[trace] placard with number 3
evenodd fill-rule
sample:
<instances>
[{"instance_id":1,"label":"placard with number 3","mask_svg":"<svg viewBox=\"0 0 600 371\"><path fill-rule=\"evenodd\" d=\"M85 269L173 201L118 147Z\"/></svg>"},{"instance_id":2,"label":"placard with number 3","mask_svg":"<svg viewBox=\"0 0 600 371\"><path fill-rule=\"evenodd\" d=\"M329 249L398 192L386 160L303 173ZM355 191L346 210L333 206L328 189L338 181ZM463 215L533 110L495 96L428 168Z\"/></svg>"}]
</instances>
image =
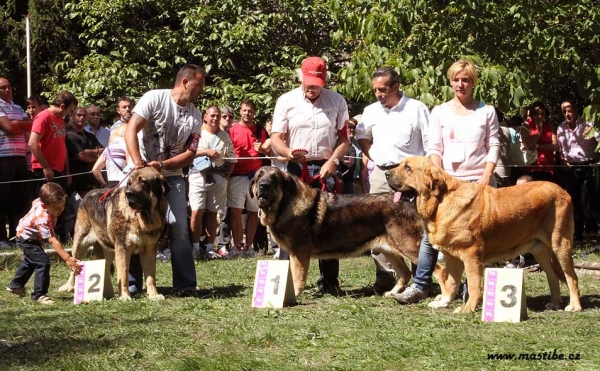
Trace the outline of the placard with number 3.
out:
<instances>
[{"instance_id":1,"label":"placard with number 3","mask_svg":"<svg viewBox=\"0 0 600 371\"><path fill-rule=\"evenodd\" d=\"M524 284L523 269L489 268L485 268L484 294L483 298L482 319L485 322L518 322L527 319L527 311L524 290Z\"/></svg>"}]
</instances>

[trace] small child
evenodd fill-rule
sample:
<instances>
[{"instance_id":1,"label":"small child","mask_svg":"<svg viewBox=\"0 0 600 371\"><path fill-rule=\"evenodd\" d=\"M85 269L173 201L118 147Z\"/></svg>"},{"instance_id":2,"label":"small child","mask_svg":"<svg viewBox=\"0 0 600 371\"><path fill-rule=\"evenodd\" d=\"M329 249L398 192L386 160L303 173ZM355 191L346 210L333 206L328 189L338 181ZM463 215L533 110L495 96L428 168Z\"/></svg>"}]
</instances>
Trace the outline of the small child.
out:
<instances>
[{"instance_id":1,"label":"small child","mask_svg":"<svg viewBox=\"0 0 600 371\"><path fill-rule=\"evenodd\" d=\"M82 268L77 264L77 260L69 255L55 236L54 227L60 214L64 211L67 197L61 186L57 183L49 182L40 187L39 198L33 201L31 210L20 220L17 229L17 245L23 252L23 260L19 266L15 275L6 290L7 292L21 296L25 296L25 285L35 271L34 289L30 297L41 304L50 305L55 303L47 295L50 282L50 259L42 247L42 241L47 240L60 257L64 260L70 269L78 275Z\"/></svg>"}]
</instances>

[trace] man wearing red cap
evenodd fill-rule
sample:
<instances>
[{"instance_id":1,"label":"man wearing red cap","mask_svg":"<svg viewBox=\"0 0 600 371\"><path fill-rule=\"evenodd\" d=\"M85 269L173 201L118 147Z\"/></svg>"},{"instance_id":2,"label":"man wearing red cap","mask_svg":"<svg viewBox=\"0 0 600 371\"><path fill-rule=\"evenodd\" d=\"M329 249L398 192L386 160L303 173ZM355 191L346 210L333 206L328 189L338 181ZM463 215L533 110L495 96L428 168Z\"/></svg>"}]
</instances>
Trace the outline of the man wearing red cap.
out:
<instances>
[{"instance_id":1,"label":"man wearing red cap","mask_svg":"<svg viewBox=\"0 0 600 371\"><path fill-rule=\"evenodd\" d=\"M328 189L334 189L334 178L338 166L348 149L349 143L347 131L347 122L349 118L347 103L341 95L325 88L327 70L324 59L317 57L308 57L301 64L301 86L281 96L276 104L273 116L271 143L274 150L278 155L288 158L287 171L301 178L315 188L321 188L321 179L327 179ZM320 292L336 294L339 288L338 276L339 272L339 260L318 260L321 275L317 282ZM287 252L280 258L287 259Z\"/></svg>"}]
</instances>

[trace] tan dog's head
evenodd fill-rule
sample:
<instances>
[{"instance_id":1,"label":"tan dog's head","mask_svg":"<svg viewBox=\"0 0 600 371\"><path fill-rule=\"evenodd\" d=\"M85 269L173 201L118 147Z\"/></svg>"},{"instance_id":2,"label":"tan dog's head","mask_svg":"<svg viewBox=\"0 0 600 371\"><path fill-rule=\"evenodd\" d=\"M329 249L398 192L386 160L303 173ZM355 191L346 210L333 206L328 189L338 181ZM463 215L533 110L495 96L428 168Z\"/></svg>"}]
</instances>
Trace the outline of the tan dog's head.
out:
<instances>
[{"instance_id":1,"label":"tan dog's head","mask_svg":"<svg viewBox=\"0 0 600 371\"><path fill-rule=\"evenodd\" d=\"M148 213L152 208L161 208L167 204L166 195L170 190L170 186L163 176L155 169L151 167L145 167L134 171L130 175L125 192L126 199L130 207L136 211Z\"/></svg>"},{"instance_id":2,"label":"tan dog's head","mask_svg":"<svg viewBox=\"0 0 600 371\"><path fill-rule=\"evenodd\" d=\"M432 161L428 158L423 156L412 156L401 161L398 167L385 172L388 183L393 190L403 192L409 192L413 191L418 194L417 205L420 214L425 217L423 214L429 214L430 204L433 201L437 202L437 199L443 196L447 189L446 183L443 171L434 165Z\"/></svg>"},{"instance_id":3,"label":"tan dog's head","mask_svg":"<svg viewBox=\"0 0 600 371\"><path fill-rule=\"evenodd\" d=\"M268 166L264 166L257 171L251 182L251 187L250 191L251 197L256 197L259 207L263 210L267 210L273 207L277 207L286 194L293 192L297 192L297 186L295 181L292 176L274 167Z\"/></svg>"}]
</instances>

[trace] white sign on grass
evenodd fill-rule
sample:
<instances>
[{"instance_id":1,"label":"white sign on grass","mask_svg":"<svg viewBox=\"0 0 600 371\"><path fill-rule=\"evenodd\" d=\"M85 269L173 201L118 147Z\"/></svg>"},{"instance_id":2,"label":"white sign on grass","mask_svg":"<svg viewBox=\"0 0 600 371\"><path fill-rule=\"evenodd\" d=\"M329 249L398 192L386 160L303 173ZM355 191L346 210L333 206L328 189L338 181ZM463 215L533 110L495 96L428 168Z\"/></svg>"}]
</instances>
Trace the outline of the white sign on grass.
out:
<instances>
[{"instance_id":1,"label":"white sign on grass","mask_svg":"<svg viewBox=\"0 0 600 371\"><path fill-rule=\"evenodd\" d=\"M77 262L83 267L80 274L76 276L74 302L74 304L78 304L82 302L95 301L101 301L103 297L105 270L105 259L100 260L84 261Z\"/></svg>"},{"instance_id":2,"label":"white sign on grass","mask_svg":"<svg viewBox=\"0 0 600 371\"><path fill-rule=\"evenodd\" d=\"M527 312L524 288L523 269L486 268L485 273L484 294L483 298L482 321L487 322L518 322L527 319Z\"/></svg>"},{"instance_id":3,"label":"white sign on grass","mask_svg":"<svg viewBox=\"0 0 600 371\"><path fill-rule=\"evenodd\" d=\"M295 297L291 274L289 267L289 261L285 260L258 260L257 266L252 301L252 307L261 308L281 308L294 302Z\"/></svg>"}]
</instances>

